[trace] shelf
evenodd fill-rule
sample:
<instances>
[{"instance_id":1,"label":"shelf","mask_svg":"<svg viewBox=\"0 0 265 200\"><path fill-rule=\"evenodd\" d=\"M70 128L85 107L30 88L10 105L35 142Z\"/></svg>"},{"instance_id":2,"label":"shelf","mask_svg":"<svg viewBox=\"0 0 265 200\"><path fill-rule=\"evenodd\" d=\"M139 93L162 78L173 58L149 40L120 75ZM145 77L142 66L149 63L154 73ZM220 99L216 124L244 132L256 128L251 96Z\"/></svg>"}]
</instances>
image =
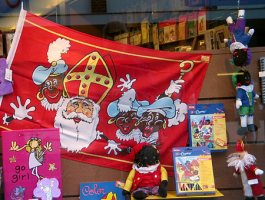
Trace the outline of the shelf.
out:
<instances>
[{"instance_id":1,"label":"shelf","mask_svg":"<svg viewBox=\"0 0 265 200\"><path fill-rule=\"evenodd\" d=\"M197 199L214 198L223 197L224 195L219 191L217 189L215 194L202 195L190 196L176 196L176 191L168 191L168 194L166 198L163 198L158 196L154 196L152 195L147 197L146 199Z\"/></svg>"}]
</instances>

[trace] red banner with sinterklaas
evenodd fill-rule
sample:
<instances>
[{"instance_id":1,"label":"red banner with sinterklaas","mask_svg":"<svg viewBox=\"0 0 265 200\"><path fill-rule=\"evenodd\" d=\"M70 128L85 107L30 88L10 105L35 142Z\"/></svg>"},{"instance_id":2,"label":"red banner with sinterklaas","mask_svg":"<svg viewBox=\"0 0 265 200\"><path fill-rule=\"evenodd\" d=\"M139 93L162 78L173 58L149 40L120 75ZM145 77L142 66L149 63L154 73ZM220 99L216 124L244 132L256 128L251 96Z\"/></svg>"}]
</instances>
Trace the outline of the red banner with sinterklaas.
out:
<instances>
[{"instance_id":1,"label":"red banner with sinterklaas","mask_svg":"<svg viewBox=\"0 0 265 200\"><path fill-rule=\"evenodd\" d=\"M132 161L127 152L137 144L145 142L156 146L161 153L161 163L169 170L173 171L172 164L172 147L186 146L188 140L187 105L196 103L198 98L211 56L203 53L185 53L160 51L122 44L75 31L22 10L20 15L12 45L8 55L7 62L13 73L12 77L14 92L3 97L0 109L1 128L5 130L48 128L60 128L60 141L63 157L92 164L126 171L131 168Z\"/></svg>"}]
</instances>

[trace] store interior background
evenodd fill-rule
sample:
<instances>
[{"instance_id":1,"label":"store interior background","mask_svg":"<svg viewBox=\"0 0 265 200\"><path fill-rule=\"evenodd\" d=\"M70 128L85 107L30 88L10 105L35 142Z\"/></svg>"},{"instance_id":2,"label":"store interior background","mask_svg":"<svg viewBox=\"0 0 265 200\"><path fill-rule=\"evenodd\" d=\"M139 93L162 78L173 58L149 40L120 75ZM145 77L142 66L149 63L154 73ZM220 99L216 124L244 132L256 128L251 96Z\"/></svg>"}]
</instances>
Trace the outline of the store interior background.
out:
<instances>
[{"instance_id":1,"label":"store interior background","mask_svg":"<svg viewBox=\"0 0 265 200\"><path fill-rule=\"evenodd\" d=\"M259 69L259 58L265 56L265 0L164 0L66 0L23 0L23 8L30 12L52 21L79 31L99 37L106 37L105 33L108 24L112 24L111 33L114 36L121 33L130 31L138 28L143 19L147 19L152 24L160 22L169 19L176 18L183 13L200 10L204 7L207 11L207 29L226 24L226 17L231 16L236 20L238 8L246 10L247 26L256 30L249 45L253 54L252 62L248 67L253 79L257 93L261 96L261 80L258 75ZM208 69L199 98L199 103L224 103L226 111L228 143L228 151L216 153L212 154L213 160L213 164L216 186L224 195L223 199L242 199L242 187L240 179L233 178L233 170L226 166L226 159L228 155L234 151L235 143L238 138L236 131L239 125L239 119L235 107L235 91L232 85L230 76L222 77L217 77L217 73L232 72L237 69L228 62L231 55L228 48L209 51L214 55ZM64 199L79 199L79 182L108 181L121 180L127 178L127 172L120 171L73 161L62 159L63 175L63 193ZM265 148L265 109L260 98L256 103L255 108L255 123L258 127L257 132L249 135L245 138L247 150L257 157L258 166L265 171L265 160L264 156ZM21 7L21 0L0 0L0 29L3 33L14 32ZM169 181L170 184L169 189L174 191L175 188L173 176ZM262 177L263 184L265 184L265 174ZM147 46L149 49L153 46Z\"/></svg>"},{"instance_id":2,"label":"store interior background","mask_svg":"<svg viewBox=\"0 0 265 200\"><path fill-rule=\"evenodd\" d=\"M231 16L236 20L238 8L246 10L247 25L255 29L255 33L251 41L249 46L265 46L265 40L262 39L265 33L265 29L262 25L265 18L265 0L253 0L249 1L245 0L185 0L166 0L162 1L156 0L137 0L133 1L127 0L49 0L42 1L40 0L23 0L23 8L30 12L60 24L74 29L79 31L100 37L104 37L104 27L108 24L115 22L122 24L122 27L113 27L113 34L118 34L134 28L146 19L151 23L157 23L169 19L178 18L179 15L193 11L197 11L203 8L207 9L207 29L212 28L218 25L225 24L225 20L227 16ZM16 25L19 12L21 8L21 0L0 0L0 30L5 31L13 31ZM9 2L9 7L7 2Z\"/></svg>"}]
</instances>

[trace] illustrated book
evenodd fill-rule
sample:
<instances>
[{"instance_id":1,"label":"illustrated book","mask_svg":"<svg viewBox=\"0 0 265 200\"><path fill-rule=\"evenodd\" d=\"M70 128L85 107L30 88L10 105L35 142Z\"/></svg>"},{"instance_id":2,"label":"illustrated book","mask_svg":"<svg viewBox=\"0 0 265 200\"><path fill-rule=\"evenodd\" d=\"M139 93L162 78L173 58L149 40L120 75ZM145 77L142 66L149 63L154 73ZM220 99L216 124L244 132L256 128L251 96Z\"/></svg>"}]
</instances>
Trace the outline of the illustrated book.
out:
<instances>
[{"instance_id":1,"label":"illustrated book","mask_svg":"<svg viewBox=\"0 0 265 200\"><path fill-rule=\"evenodd\" d=\"M191 195L212 194L216 193L215 187L213 171L211 154L210 150L206 147L174 147L173 150L173 160L174 170L176 189L176 195Z\"/></svg>"}]
</instances>

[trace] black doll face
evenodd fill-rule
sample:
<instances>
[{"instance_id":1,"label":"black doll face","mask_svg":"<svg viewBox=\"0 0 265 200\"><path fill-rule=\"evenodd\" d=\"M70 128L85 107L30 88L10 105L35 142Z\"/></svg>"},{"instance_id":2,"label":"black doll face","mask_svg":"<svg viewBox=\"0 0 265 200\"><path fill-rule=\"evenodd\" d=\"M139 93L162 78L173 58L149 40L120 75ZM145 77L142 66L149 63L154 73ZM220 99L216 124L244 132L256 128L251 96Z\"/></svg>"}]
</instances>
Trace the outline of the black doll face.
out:
<instances>
[{"instance_id":1,"label":"black doll face","mask_svg":"<svg viewBox=\"0 0 265 200\"><path fill-rule=\"evenodd\" d=\"M250 73L246 70L241 70L237 73L241 73L243 74L239 74L237 77L237 82L238 84L248 86L251 82L251 77Z\"/></svg>"},{"instance_id":2,"label":"black doll face","mask_svg":"<svg viewBox=\"0 0 265 200\"><path fill-rule=\"evenodd\" d=\"M236 66L240 66L241 67L246 65L247 61L247 49L235 49L233 53L233 61Z\"/></svg>"},{"instance_id":3,"label":"black doll face","mask_svg":"<svg viewBox=\"0 0 265 200\"><path fill-rule=\"evenodd\" d=\"M155 147L151 146L144 146L141 150L135 157L134 163L136 163L138 167L146 167L160 163L159 162L159 153L157 149Z\"/></svg>"}]
</instances>

